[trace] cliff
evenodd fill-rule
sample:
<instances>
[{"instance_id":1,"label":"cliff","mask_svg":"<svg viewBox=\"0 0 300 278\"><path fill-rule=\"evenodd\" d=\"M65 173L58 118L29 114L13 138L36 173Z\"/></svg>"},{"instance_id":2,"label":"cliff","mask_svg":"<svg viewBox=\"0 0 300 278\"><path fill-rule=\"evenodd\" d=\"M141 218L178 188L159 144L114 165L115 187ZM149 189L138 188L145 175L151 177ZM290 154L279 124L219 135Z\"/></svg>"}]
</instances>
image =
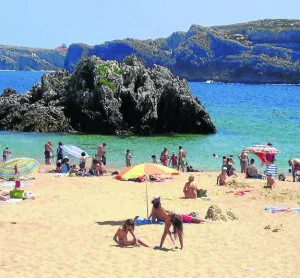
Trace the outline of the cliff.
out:
<instances>
[{"instance_id":1,"label":"cliff","mask_svg":"<svg viewBox=\"0 0 300 278\"><path fill-rule=\"evenodd\" d=\"M0 45L0 69L3 70L55 70L64 66L65 53L59 51L48 49L32 48L12 46Z\"/></svg>"},{"instance_id":2,"label":"cliff","mask_svg":"<svg viewBox=\"0 0 300 278\"><path fill-rule=\"evenodd\" d=\"M114 59L121 62L127 55L134 54L143 60L147 66L151 67L155 64L167 67L175 74L191 81L211 80L225 82L260 83L300 83L300 20L263 20L246 23L223 26L204 27L193 24L187 32L175 32L168 37L154 40L139 40L133 39L117 40L94 46L87 46L75 45L69 48L65 61L65 68L72 71L80 58L95 55L104 60Z\"/></svg>"},{"instance_id":3,"label":"cliff","mask_svg":"<svg viewBox=\"0 0 300 278\"><path fill-rule=\"evenodd\" d=\"M146 68L142 62L132 55L125 58L123 64L115 61L104 61L94 56L83 59L78 63L73 74L71 74L65 70L59 70L53 73L43 75L41 82L35 85L30 92L18 95L13 89L6 89L0 97L0 129L9 130L46 132L60 132L77 131L87 133L112 134L152 134L173 132L178 133L213 133L217 131L199 100L193 96L189 89L187 82L176 77L166 68L156 65L150 69Z\"/></svg>"}]
</instances>

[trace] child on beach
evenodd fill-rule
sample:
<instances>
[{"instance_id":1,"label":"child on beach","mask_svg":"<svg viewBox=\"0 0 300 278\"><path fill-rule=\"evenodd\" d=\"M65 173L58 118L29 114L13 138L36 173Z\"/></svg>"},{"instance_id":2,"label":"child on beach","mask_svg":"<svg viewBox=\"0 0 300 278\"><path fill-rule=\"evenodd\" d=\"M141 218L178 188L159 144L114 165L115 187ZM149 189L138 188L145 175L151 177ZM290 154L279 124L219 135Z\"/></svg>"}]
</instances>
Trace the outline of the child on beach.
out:
<instances>
[{"instance_id":1,"label":"child on beach","mask_svg":"<svg viewBox=\"0 0 300 278\"><path fill-rule=\"evenodd\" d=\"M135 223L133 219L127 219L124 223L117 231L113 238L113 239L120 247L133 246L139 246L141 245L145 247L149 247L149 246L136 237L134 233L134 229ZM129 231L133 238L133 240L128 240L127 236Z\"/></svg>"},{"instance_id":2,"label":"child on beach","mask_svg":"<svg viewBox=\"0 0 300 278\"><path fill-rule=\"evenodd\" d=\"M217 185L221 186L226 185L226 179L227 169L228 168L224 167L223 166L222 171L219 175L217 179Z\"/></svg>"},{"instance_id":3,"label":"child on beach","mask_svg":"<svg viewBox=\"0 0 300 278\"><path fill-rule=\"evenodd\" d=\"M169 161L169 166L171 163L172 168L176 168L177 170L178 164L178 156L174 153L176 152L173 152L171 157Z\"/></svg>"},{"instance_id":4,"label":"child on beach","mask_svg":"<svg viewBox=\"0 0 300 278\"><path fill-rule=\"evenodd\" d=\"M157 159L155 154L151 156L152 160L153 165L154 164L157 164Z\"/></svg>"},{"instance_id":5,"label":"child on beach","mask_svg":"<svg viewBox=\"0 0 300 278\"><path fill-rule=\"evenodd\" d=\"M266 180L267 184L266 184L265 188L274 189L275 187L275 180L273 179L271 174L267 172L266 175Z\"/></svg>"},{"instance_id":6,"label":"child on beach","mask_svg":"<svg viewBox=\"0 0 300 278\"><path fill-rule=\"evenodd\" d=\"M86 158L87 160L86 154L87 153L83 152L82 151L81 156L79 163L79 167L80 169L84 169L86 165Z\"/></svg>"}]
</instances>

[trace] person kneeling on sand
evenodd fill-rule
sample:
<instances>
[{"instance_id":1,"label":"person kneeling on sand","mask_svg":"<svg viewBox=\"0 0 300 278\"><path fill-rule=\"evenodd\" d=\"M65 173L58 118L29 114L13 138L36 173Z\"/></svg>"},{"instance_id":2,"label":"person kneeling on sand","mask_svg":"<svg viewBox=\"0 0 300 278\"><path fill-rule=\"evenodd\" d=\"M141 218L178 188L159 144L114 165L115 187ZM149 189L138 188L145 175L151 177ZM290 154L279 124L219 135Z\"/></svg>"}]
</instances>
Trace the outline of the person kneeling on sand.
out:
<instances>
[{"instance_id":1,"label":"person kneeling on sand","mask_svg":"<svg viewBox=\"0 0 300 278\"><path fill-rule=\"evenodd\" d=\"M193 199L197 198L197 187L194 183L194 176L190 176L187 183L185 185L183 189L183 192L185 196L185 198L189 198Z\"/></svg>"},{"instance_id":2,"label":"person kneeling on sand","mask_svg":"<svg viewBox=\"0 0 300 278\"><path fill-rule=\"evenodd\" d=\"M172 214L172 212L167 210L162 207L160 200L160 196L154 196L152 202L153 205L151 215L150 213L149 219L152 219L152 222L161 221L165 222L169 214ZM181 216L183 223L201 223L205 221L200 218L194 217L190 215L178 213Z\"/></svg>"},{"instance_id":3,"label":"person kneeling on sand","mask_svg":"<svg viewBox=\"0 0 300 278\"><path fill-rule=\"evenodd\" d=\"M141 245L145 247L149 247L149 246L135 236L134 231L135 223L133 219L128 219L124 222L123 226L119 227L119 228L113 238L113 239L120 247L133 246L139 246ZM133 238L133 240L128 240L127 236L129 231Z\"/></svg>"},{"instance_id":4,"label":"person kneeling on sand","mask_svg":"<svg viewBox=\"0 0 300 278\"><path fill-rule=\"evenodd\" d=\"M267 183L265 187L264 188L274 189L275 187L275 180L273 179L271 174L267 172L266 175L266 183Z\"/></svg>"},{"instance_id":5,"label":"person kneeling on sand","mask_svg":"<svg viewBox=\"0 0 300 278\"><path fill-rule=\"evenodd\" d=\"M228 168L224 167L223 166L222 171L217 178L217 185L221 186L226 185L226 183L227 169Z\"/></svg>"}]
</instances>

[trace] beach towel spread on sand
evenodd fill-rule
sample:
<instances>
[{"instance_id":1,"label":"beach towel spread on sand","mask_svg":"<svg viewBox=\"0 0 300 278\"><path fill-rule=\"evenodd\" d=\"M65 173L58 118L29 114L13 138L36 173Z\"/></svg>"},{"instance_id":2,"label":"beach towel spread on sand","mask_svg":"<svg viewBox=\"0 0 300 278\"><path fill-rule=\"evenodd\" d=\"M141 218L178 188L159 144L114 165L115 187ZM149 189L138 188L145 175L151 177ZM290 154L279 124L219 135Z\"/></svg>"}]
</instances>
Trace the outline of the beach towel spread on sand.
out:
<instances>
[{"instance_id":1,"label":"beach towel spread on sand","mask_svg":"<svg viewBox=\"0 0 300 278\"><path fill-rule=\"evenodd\" d=\"M295 208L281 207L274 207L268 206L270 207L265 207L265 211L268 211L273 213L280 212L296 212L300 213L300 207Z\"/></svg>"}]
</instances>

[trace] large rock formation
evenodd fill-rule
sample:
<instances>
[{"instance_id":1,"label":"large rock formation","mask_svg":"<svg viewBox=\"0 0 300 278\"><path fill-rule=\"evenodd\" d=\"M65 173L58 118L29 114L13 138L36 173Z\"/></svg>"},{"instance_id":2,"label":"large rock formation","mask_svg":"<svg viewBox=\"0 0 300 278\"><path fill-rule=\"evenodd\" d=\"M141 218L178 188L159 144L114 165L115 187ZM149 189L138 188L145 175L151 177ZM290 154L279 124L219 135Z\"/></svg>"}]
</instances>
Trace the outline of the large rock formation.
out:
<instances>
[{"instance_id":1,"label":"large rock formation","mask_svg":"<svg viewBox=\"0 0 300 278\"><path fill-rule=\"evenodd\" d=\"M216 131L215 127L198 99L193 96L189 90L187 82L176 77L166 68L154 65L152 69L147 69L142 62L133 55L125 58L124 62L120 64L115 61L104 61L94 56L90 58L81 60L72 75L63 69L43 76L41 82L35 85L30 92L20 95L9 89L0 98L0 129L27 131L52 132L73 131L88 133L115 134L152 134L173 132L178 133L212 133Z\"/></svg>"},{"instance_id":2,"label":"large rock formation","mask_svg":"<svg viewBox=\"0 0 300 278\"><path fill-rule=\"evenodd\" d=\"M95 55L105 60L114 59L121 62L127 55L134 54L143 60L148 67L158 64L169 68L175 74L183 78L196 81L203 80L211 80L225 82L264 83L290 83L296 84L300 83L300 20L263 20L246 23L223 26L205 27L193 24L187 32L175 32L167 38L162 38L154 40L138 40L134 39L116 40L92 47L76 45L70 46L65 62L65 67L69 70L74 70L74 66L81 57L78 53L82 52L82 56L90 56Z\"/></svg>"}]
</instances>

